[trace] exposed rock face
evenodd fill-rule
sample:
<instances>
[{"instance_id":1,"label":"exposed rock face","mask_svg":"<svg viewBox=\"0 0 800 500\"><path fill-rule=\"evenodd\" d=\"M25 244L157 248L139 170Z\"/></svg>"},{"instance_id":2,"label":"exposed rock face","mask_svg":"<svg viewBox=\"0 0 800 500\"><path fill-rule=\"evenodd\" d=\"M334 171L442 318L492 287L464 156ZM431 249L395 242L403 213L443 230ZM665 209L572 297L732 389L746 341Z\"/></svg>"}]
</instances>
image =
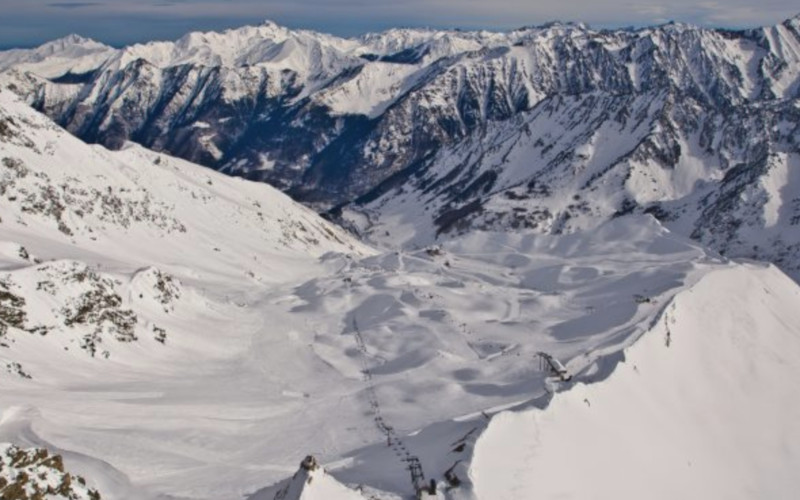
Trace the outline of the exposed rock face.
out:
<instances>
[{"instance_id":1,"label":"exposed rock face","mask_svg":"<svg viewBox=\"0 0 800 500\"><path fill-rule=\"evenodd\" d=\"M118 290L122 286L122 282L110 276L101 274L83 264L73 261L55 261L0 274L0 336L5 344L15 342L15 337L8 332L61 336L67 345L72 342L92 355L110 355L102 347L104 341L132 342L138 340L135 331L138 320L137 314L124 304ZM13 370L22 375L22 368Z\"/></svg>"},{"instance_id":2,"label":"exposed rock face","mask_svg":"<svg viewBox=\"0 0 800 500\"><path fill-rule=\"evenodd\" d=\"M98 491L87 486L86 480L80 476L73 475L65 470L62 457L58 455L52 455L45 449L39 448L23 449L7 443L0 443L0 497L6 500L35 500L46 499L83 500L100 500L101 496Z\"/></svg>"}]
</instances>

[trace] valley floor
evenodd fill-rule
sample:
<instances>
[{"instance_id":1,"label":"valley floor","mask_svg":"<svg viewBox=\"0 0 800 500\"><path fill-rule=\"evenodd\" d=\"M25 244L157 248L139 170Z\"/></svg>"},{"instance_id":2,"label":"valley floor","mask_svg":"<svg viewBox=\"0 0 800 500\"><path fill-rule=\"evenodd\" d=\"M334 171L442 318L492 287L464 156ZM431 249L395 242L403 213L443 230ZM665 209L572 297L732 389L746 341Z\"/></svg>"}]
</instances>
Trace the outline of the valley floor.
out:
<instances>
[{"instance_id":1,"label":"valley floor","mask_svg":"<svg viewBox=\"0 0 800 500\"><path fill-rule=\"evenodd\" d=\"M743 491L782 494L793 484L788 472L798 457L798 408L785 381L799 370L789 353L796 353L800 320L790 306L797 300L797 287L775 269L726 263L662 229L652 218L620 218L594 231L559 237L481 233L414 253L390 252L361 259L333 253L323 257L311 280L267 285L217 277L204 281L172 269L184 288L171 313L150 312L169 333L165 344L149 341L114 347L106 360L35 335L15 336L13 358L34 378L5 377L1 400L0 440L62 452L71 469L91 479L105 498L271 499L304 456L313 453L341 483L357 485L377 498L406 497L414 490L407 468L409 458L418 459L426 479L437 479L443 495L454 498L519 498L523 491L551 498L568 493L577 498L606 498L608 493L681 492L700 481L710 494ZM538 353L544 351L562 362L574 379L567 383L551 375ZM737 476L755 489L744 490L728 480L730 490L714 490L730 466L750 473ZM595 479L578 485L568 479L579 471ZM445 494L446 475L461 484ZM622 480L619 470L631 470L631 481Z\"/></svg>"}]
</instances>

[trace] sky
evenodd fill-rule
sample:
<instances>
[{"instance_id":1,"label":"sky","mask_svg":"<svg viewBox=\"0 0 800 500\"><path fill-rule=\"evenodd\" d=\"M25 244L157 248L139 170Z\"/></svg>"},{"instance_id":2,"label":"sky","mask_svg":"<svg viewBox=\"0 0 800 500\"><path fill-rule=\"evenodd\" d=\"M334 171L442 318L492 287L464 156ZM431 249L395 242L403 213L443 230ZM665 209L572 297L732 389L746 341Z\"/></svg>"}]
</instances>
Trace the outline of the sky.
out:
<instances>
[{"instance_id":1,"label":"sky","mask_svg":"<svg viewBox=\"0 0 800 500\"><path fill-rule=\"evenodd\" d=\"M336 0L0 0L0 48L28 47L74 33L116 46L157 39L173 40L190 31L220 30L250 24L257 24L267 19L292 28L306 28L348 37L394 26L506 30L528 25L537 25L556 20L582 22L600 28L661 24L672 20L710 27L740 28L775 24L800 12L800 6L796 0L699 0Z\"/></svg>"}]
</instances>

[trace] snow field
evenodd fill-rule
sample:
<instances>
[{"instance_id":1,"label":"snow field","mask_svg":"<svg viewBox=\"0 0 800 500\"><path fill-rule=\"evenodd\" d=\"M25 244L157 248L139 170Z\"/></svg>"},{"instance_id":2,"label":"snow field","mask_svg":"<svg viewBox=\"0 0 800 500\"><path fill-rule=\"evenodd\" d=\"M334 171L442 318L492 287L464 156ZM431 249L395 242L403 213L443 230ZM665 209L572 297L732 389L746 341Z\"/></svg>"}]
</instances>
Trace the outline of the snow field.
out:
<instances>
[{"instance_id":1,"label":"snow field","mask_svg":"<svg viewBox=\"0 0 800 500\"><path fill-rule=\"evenodd\" d=\"M800 317L796 305L800 294L796 284L772 266L740 265L712 272L690 288L678 294L651 331L625 351L624 359L604 383L580 384L556 395L547 409L499 414L479 439L470 471L478 498L511 499L534 493L539 498L742 498L794 498L797 484L795 472L800 464L800 404L792 381L800 367L796 354L800 348Z\"/></svg>"}]
</instances>

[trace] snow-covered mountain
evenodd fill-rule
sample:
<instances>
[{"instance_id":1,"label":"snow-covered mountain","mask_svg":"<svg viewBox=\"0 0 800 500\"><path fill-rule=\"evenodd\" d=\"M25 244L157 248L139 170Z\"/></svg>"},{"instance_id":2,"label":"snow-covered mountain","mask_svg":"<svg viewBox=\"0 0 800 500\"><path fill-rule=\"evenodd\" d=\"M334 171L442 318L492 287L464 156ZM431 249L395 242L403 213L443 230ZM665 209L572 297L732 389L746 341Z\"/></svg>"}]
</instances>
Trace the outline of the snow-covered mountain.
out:
<instances>
[{"instance_id":1,"label":"snow-covered mountain","mask_svg":"<svg viewBox=\"0 0 800 500\"><path fill-rule=\"evenodd\" d=\"M74 34L69 36L46 43L34 49L14 49L3 52L3 56L0 62L0 71L14 68L20 71L30 71L42 77L56 79L62 83L69 83L70 78L78 79L80 75L93 71L115 52L113 48L101 43Z\"/></svg>"},{"instance_id":2,"label":"snow-covered mountain","mask_svg":"<svg viewBox=\"0 0 800 500\"><path fill-rule=\"evenodd\" d=\"M11 91L0 91L0 138L3 142L2 194L5 199L1 213L6 227L13 231L22 227L27 234L32 224L50 237L81 247L95 244L97 253L103 253L103 247L123 238L138 241L139 248L132 248L127 240L120 251L140 259L147 255L163 255L168 246L195 250L183 258L186 264L198 268L201 260L208 257L212 241L224 248L226 241L237 243L226 249L214 249L224 256L215 258L217 270L221 272L223 264L250 259L253 252L317 257L325 252L354 250L365 248L336 227L323 221L313 212L270 187L229 177L184 161L149 151L129 142L121 151L111 152L102 147L86 145L23 103Z\"/></svg>"},{"instance_id":3,"label":"snow-covered mountain","mask_svg":"<svg viewBox=\"0 0 800 500\"><path fill-rule=\"evenodd\" d=\"M60 498L107 498L163 498L128 480L132 468L118 473L98 448L83 454L94 441L86 436L100 427L82 427L81 419L61 413L52 426L40 424L80 401L91 407L91 386L105 386L96 396L127 380L172 379L167 373L182 373L175 381L195 379L199 363L217 365L242 347L241 342L269 322L257 308L247 309L266 290L322 274L331 266L319 257L335 255L350 259L376 253L344 231L269 186L232 177L128 143L120 152L85 144L25 104L12 91L0 90L0 359L4 398L0 406L0 441L34 449L27 451L5 445L0 456L0 487L4 498L35 498L38 491ZM59 424L71 427L81 445L71 447L51 434ZM131 443L124 455L139 461ZM82 478L65 473L64 464Z\"/></svg>"},{"instance_id":4,"label":"snow-covered mountain","mask_svg":"<svg viewBox=\"0 0 800 500\"><path fill-rule=\"evenodd\" d=\"M631 213L650 213L673 231L690 237L725 255L775 262L796 278L800 277L800 185L796 176L800 165L800 110L797 98L773 103L740 104L726 111L706 112L697 102L669 91L659 91L637 96L612 96L595 93L579 96L558 96L505 122L493 123L457 144L441 149L430 161L429 166L399 180L391 179L372 193L343 208L344 218L373 240L403 241L408 246L427 245L439 238L481 229L516 231L526 227L539 232L558 234L595 226L605 220Z\"/></svg>"},{"instance_id":5,"label":"snow-covered mountain","mask_svg":"<svg viewBox=\"0 0 800 500\"><path fill-rule=\"evenodd\" d=\"M74 36L32 50L0 52L3 80L69 130L85 140L119 148L129 140L204 164L223 172L269 182L302 200L326 206L345 204L367 214L375 239L400 220L425 227L418 235L404 235L409 244L428 244L438 235L474 228L529 227L541 232L567 232L623 213L646 212L658 216L673 229L729 255L774 261L797 276L800 213L793 192L800 120L800 16L774 26L742 31L717 30L674 24L636 30L595 30L583 25L559 24L525 28L505 33L396 29L352 39L284 28L271 23L214 33L190 33L176 42L152 42L115 50Z\"/></svg>"},{"instance_id":6,"label":"snow-covered mountain","mask_svg":"<svg viewBox=\"0 0 800 500\"><path fill-rule=\"evenodd\" d=\"M299 272L327 252L361 253L370 251L344 232L270 187L228 177L181 160L154 153L132 144L117 153L84 144L49 121L7 91L0 92L0 223L2 227L0 277L1 304L0 340L5 347L16 342L22 331L55 338L46 344L108 357L116 349L127 350L122 344L145 338L164 344L167 335L164 326L173 314L190 313L205 302L188 283L203 276L235 277L256 283L274 283L297 278ZM20 374L29 374L15 359L5 363Z\"/></svg>"},{"instance_id":7,"label":"snow-covered mountain","mask_svg":"<svg viewBox=\"0 0 800 500\"><path fill-rule=\"evenodd\" d=\"M672 25L637 31L604 32L577 25L553 25L504 33L396 29L350 41L268 25L115 50L84 41L82 70L54 77L46 57L22 51L6 72L0 95L0 439L0 488L29 484L43 490L74 482L73 496L145 500L432 498L460 500L578 496L599 492L608 497L793 497L800 465L800 407L791 382L800 374L799 286L772 264L732 262L706 244L735 255L768 236L770 257L792 270L797 61L791 62L798 20L768 29L732 33ZM282 187L309 186L306 197L346 203L335 212L353 227L393 248L376 251L269 186L238 179L132 144L130 138L161 149L184 144L186 157L220 158L206 163L236 173L254 167ZM118 152L86 144L18 100L18 93L77 132L118 147Z\"/></svg>"}]
</instances>

